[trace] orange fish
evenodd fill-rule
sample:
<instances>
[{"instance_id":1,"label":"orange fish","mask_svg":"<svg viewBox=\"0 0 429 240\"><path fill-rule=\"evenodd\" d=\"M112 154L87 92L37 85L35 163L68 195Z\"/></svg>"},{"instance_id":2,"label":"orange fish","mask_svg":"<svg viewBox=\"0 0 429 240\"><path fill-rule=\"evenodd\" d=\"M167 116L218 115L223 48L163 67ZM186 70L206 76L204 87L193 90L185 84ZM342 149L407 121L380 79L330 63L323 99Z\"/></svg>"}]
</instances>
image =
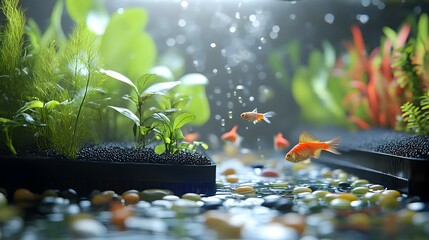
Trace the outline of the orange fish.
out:
<instances>
[{"instance_id":1,"label":"orange fish","mask_svg":"<svg viewBox=\"0 0 429 240\"><path fill-rule=\"evenodd\" d=\"M251 112L245 112L241 113L240 117L245 120L247 120L254 123L255 124L260 121L263 120L268 123L271 123L269 119L267 118L272 117L275 115L275 112L270 111L270 112L263 113L259 113L257 112L257 108L256 108Z\"/></svg>"},{"instance_id":2,"label":"orange fish","mask_svg":"<svg viewBox=\"0 0 429 240\"><path fill-rule=\"evenodd\" d=\"M277 150L286 148L290 146L290 145L289 141L285 138L284 138L282 133L280 132L278 132L277 135L274 136L274 148Z\"/></svg>"},{"instance_id":3,"label":"orange fish","mask_svg":"<svg viewBox=\"0 0 429 240\"><path fill-rule=\"evenodd\" d=\"M222 140L227 141L234 143L237 139L238 137L237 130L238 126L236 125L234 125L232 129L228 132L224 133L221 137Z\"/></svg>"},{"instance_id":4,"label":"orange fish","mask_svg":"<svg viewBox=\"0 0 429 240\"><path fill-rule=\"evenodd\" d=\"M295 163L307 160L311 157L318 158L320 155L322 150L328 151L335 154L340 154L336 149L339 144L339 136L333 139L325 142L321 142L306 131L303 131L299 137L299 143L296 145L286 154L285 159L290 162Z\"/></svg>"},{"instance_id":5,"label":"orange fish","mask_svg":"<svg viewBox=\"0 0 429 240\"><path fill-rule=\"evenodd\" d=\"M199 133L195 132L193 133L189 133L185 134L183 141L185 142L192 143L197 140L199 139Z\"/></svg>"}]
</instances>

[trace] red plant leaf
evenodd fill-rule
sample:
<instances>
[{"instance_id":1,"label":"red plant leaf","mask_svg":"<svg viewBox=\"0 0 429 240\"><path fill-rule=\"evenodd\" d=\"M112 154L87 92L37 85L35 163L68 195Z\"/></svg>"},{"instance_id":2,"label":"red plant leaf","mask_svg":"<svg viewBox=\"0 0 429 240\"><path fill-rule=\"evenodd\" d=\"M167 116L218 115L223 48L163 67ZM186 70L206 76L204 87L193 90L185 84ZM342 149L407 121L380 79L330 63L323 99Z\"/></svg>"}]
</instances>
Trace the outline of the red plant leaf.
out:
<instances>
[{"instance_id":1,"label":"red plant leaf","mask_svg":"<svg viewBox=\"0 0 429 240\"><path fill-rule=\"evenodd\" d=\"M366 69L367 68L366 55L365 45L364 42L360 28L355 25L354 24L351 28L351 30L356 48L360 61L364 69Z\"/></svg>"},{"instance_id":2,"label":"red plant leaf","mask_svg":"<svg viewBox=\"0 0 429 240\"><path fill-rule=\"evenodd\" d=\"M348 116L348 120L358 126L359 128L364 129L368 129L370 128L370 124L369 124L362 119L352 115L350 116Z\"/></svg>"},{"instance_id":3,"label":"red plant leaf","mask_svg":"<svg viewBox=\"0 0 429 240\"><path fill-rule=\"evenodd\" d=\"M396 47L400 47L404 46L409 35L411 28L412 27L408 24L404 24L400 30L397 36L397 42L398 46Z\"/></svg>"},{"instance_id":4,"label":"red plant leaf","mask_svg":"<svg viewBox=\"0 0 429 240\"><path fill-rule=\"evenodd\" d=\"M394 79L393 78L391 63L391 52L392 44L390 40L386 39L384 42L382 56L382 61L381 70L384 77L390 82Z\"/></svg>"}]
</instances>

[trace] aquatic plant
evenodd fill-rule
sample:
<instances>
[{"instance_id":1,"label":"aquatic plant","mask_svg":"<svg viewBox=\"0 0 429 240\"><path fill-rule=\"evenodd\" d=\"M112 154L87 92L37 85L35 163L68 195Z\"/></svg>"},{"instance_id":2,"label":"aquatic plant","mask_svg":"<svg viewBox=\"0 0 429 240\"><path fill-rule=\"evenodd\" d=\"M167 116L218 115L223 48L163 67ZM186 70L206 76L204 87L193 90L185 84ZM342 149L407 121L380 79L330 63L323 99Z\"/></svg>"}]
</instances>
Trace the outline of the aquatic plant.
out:
<instances>
[{"instance_id":1,"label":"aquatic plant","mask_svg":"<svg viewBox=\"0 0 429 240\"><path fill-rule=\"evenodd\" d=\"M135 109L135 111L125 107L112 106L108 106L134 122L133 129L135 144L137 148L145 148L149 142L148 135L153 132L156 136L157 140L163 141L155 147L155 152L159 154L165 153L170 154L176 153L178 150L185 149L192 150L198 145L207 146L201 142L187 143L181 141L184 137L181 128L195 119L195 115L186 111L180 110L185 106L188 99L176 92L172 94L167 94L182 82L178 81L156 82L156 74L145 74L136 80L135 83L125 76L115 71L102 69L101 72L118 81L125 83L133 89L131 95L126 95L122 98L129 101ZM153 97L157 101L150 101Z\"/></svg>"},{"instance_id":2,"label":"aquatic plant","mask_svg":"<svg viewBox=\"0 0 429 240\"><path fill-rule=\"evenodd\" d=\"M406 124L405 129L406 131L420 135L425 135L425 136L429 135L429 91L427 91L425 95L420 97L419 102L415 103L411 102L407 102L401 106L403 120Z\"/></svg>"},{"instance_id":3,"label":"aquatic plant","mask_svg":"<svg viewBox=\"0 0 429 240\"><path fill-rule=\"evenodd\" d=\"M422 66L426 66L426 50L428 43L427 38L428 34L427 15L422 13L419 20L417 31L417 41L409 37L413 26L407 21L396 31L387 27L383 28L384 36L380 40L380 45L368 53L361 30L356 26L351 27L353 41L345 42L345 53L337 57L329 43L323 43L323 52L317 49L313 50L310 54L307 66L299 66L291 79L284 75L287 71L276 62L280 60L276 55L271 56L271 66L278 74L280 71L280 80L286 83L290 81L293 96L301 108L304 117L315 123L333 123L354 128L369 128L374 126L396 128L401 115L401 105L410 100L415 104L419 102L427 82L422 78L427 78L427 70ZM290 56L289 60L292 66L296 65L297 57L292 57L298 55L290 48L284 48ZM295 43L291 43L296 48L300 46ZM414 40L417 44L409 46ZM415 49L415 54L409 51Z\"/></svg>"},{"instance_id":4,"label":"aquatic plant","mask_svg":"<svg viewBox=\"0 0 429 240\"><path fill-rule=\"evenodd\" d=\"M33 100L35 101L28 102L21 108L15 114L12 119L0 117L0 128L4 135L5 139L5 143L8 148L12 154L16 155L17 153L13 144L13 133L15 128L20 127L36 126L45 127L46 125L42 123L35 120L27 111L34 109L41 108L44 106L43 102L37 100Z\"/></svg>"}]
</instances>

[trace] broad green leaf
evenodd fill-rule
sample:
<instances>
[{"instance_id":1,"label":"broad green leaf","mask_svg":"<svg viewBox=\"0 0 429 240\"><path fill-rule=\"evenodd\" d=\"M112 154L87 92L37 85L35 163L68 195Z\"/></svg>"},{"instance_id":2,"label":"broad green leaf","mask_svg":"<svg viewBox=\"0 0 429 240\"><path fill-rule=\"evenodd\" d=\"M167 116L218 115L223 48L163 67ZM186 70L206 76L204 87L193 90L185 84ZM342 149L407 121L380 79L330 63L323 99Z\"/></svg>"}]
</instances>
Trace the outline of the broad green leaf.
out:
<instances>
[{"instance_id":1,"label":"broad green leaf","mask_svg":"<svg viewBox=\"0 0 429 240\"><path fill-rule=\"evenodd\" d=\"M130 119L138 126L140 126L140 120L133 112L126 108L112 106L108 106L108 107L113 109Z\"/></svg>"},{"instance_id":2,"label":"broad green leaf","mask_svg":"<svg viewBox=\"0 0 429 240\"><path fill-rule=\"evenodd\" d=\"M174 81L172 82L163 82L154 84L149 87L145 90L144 89L143 94L153 93L156 94L165 92L170 90L180 84L182 83L178 81Z\"/></svg>"},{"instance_id":3,"label":"broad green leaf","mask_svg":"<svg viewBox=\"0 0 429 240\"><path fill-rule=\"evenodd\" d=\"M140 133L141 135L146 136L152 129L152 128L144 126L140 126L139 129L140 129Z\"/></svg>"},{"instance_id":4,"label":"broad green leaf","mask_svg":"<svg viewBox=\"0 0 429 240\"><path fill-rule=\"evenodd\" d=\"M183 133L180 128L176 128L178 129L175 129L173 133L173 137L175 140L176 141L184 139L184 137Z\"/></svg>"},{"instance_id":5,"label":"broad green leaf","mask_svg":"<svg viewBox=\"0 0 429 240\"><path fill-rule=\"evenodd\" d=\"M48 110L52 110L54 108L61 103L59 103L59 102L55 100L52 100L48 102L44 105L44 108Z\"/></svg>"},{"instance_id":6,"label":"broad green leaf","mask_svg":"<svg viewBox=\"0 0 429 240\"><path fill-rule=\"evenodd\" d=\"M21 108L16 112L21 113L22 113L30 109L39 108L43 108L44 104L42 101L37 100L33 100L33 101L28 102Z\"/></svg>"},{"instance_id":7,"label":"broad green leaf","mask_svg":"<svg viewBox=\"0 0 429 240\"><path fill-rule=\"evenodd\" d=\"M210 117L210 107L208 99L206 93L205 89L205 85L208 84L208 79L204 75L198 74L190 74L183 76L179 81L183 83L175 89L175 92L179 93L180 95L189 97L189 101L186 107L186 111L192 113L197 117L190 123L196 126L200 126L207 122Z\"/></svg>"},{"instance_id":8,"label":"broad green leaf","mask_svg":"<svg viewBox=\"0 0 429 240\"><path fill-rule=\"evenodd\" d=\"M116 71L100 69L100 72L109 76L112 77L112 78L125 83L132 87L134 91L138 94L138 89L136 85L128 78L120 73L116 72Z\"/></svg>"},{"instance_id":9,"label":"broad green leaf","mask_svg":"<svg viewBox=\"0 0 429 240\"><path fill-rule=\"evenodd\" d=\"M299 67L300 63L300 45L299 41L295 40L291 42L286 47L289 58L291 60L292 66L295 69Z\"/></svg>"},{"instance_id":10,"label":"broad green leaf","mask_svg":"<svg viewBox=\"0 0 429 240\"><path fill-rule=\"evenodd\" d=\"M142 93L147 87L147 85L154 81L156 79L156 75L154 74L145 74L143 75L137 79L136 84L137 88L139 93Z\"/></svg>"},{"instance_id":11,"label":"broad green leaf","mask_svg":"<svg viewBox=\"0 0 429 240\"><path fill-rule=\"evenodd\" d=\"M155 43L150 35L144 31L148 16L146 11L141 8L129 8L124 11L115 13L111 18L107 27L101 39L100 54L106 68L122 73L134 79L148 72L155 62L157 52Z\"/></svg>"},{"instance_id":12,"label":"broad green leaf","mask_svg":"<svg viewBox=\"0 0 429 240\"><path fill-rule=\"evenodd\" d=\"M156 154L160 154L159 155L164 153L166 150L165 144L164 143L160 143L162 144L157 145L154 150Z\"/></svg>"},{"instance_id":13,"label":"broad green leaf","mask_svg":"<svg viewBox=\"0 0 429 240\"><path fill-rule=\"evenodd\" d=\"M193 121L196 117L194 114L187 112L183 112L185 113L182 113L177 116L176 117L173 124L173 129L179 129L186 124Z\"/></svg>"},{"instance_id":14,"label":"broad green leaf","mask_svg":"<svg viewBox=\"0 0 429 240\"><path fill-rule=\"evenodd\" d=\"M162 122L164 122L166 124L170 124L171 121L170 120L165 114L161 113L155 113L151 116L154 118L161 121Z\"/></svg>"},{"instance_id":15,"label":"broad green leaf","mask_svg":"<svg viewBox=\"0 0 429 240\"><path fill-rule=\"evenodd\" d=\"M75 22L80 24L85 23L87 15L89 12L93 4L93 1L83 0L66 0L66 7L67 11L70 16Z\"/></svg>"}]
</instances>

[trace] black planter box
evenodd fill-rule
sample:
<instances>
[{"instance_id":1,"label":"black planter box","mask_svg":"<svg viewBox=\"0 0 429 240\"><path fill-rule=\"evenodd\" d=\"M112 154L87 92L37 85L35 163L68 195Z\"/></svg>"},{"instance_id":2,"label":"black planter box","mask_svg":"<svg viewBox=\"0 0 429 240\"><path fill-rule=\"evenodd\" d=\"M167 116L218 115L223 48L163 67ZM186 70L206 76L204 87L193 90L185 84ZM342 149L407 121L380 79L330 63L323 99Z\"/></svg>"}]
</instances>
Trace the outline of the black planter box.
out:
<instances>
[{"instance_id":1,"label":"black planter box","mask_svg":"<svg viewBox=\"0 0 429 240\"><path fill-rule=\"evenodd\" d=\"M323 153L320 159L313 161L335 168L340 168L361 178L365 178L372 182L381 184L390 189L395 189L407 194L414 196L418 196L424 200L429 200L429 193L428 189L429 183L429 137L416 136L396 131L381 129L370 129L372 130L353 133L341 133L334 131L328 136L339 135L342 139L339 148L341 155L336 155L329 153Z\"/></svg>"},{"instance_id":2,"label":"black planter box","mask_svg":"<svg viewBox=\"0 0 429 240\"><path fill-rule=\"evenodd\" d=\"M40 193L47 189L55 189L59 190L72 189L76 190L78 194L87 195L96 189L101 191L108 190L112 190L120 194L131 189L141 190L154 188L161 189L168 189L178 196L189 192L208 195L214 195L216 191L216 186L215 182L216 174L216 166L212 161L212 165L180 165L145 163L112 163L57 159L36 159L35 158L6 158L0 159L0 187L5 188L11 195L17 188L26 188L36 193Z\"/></svg>"}]
</instances>

